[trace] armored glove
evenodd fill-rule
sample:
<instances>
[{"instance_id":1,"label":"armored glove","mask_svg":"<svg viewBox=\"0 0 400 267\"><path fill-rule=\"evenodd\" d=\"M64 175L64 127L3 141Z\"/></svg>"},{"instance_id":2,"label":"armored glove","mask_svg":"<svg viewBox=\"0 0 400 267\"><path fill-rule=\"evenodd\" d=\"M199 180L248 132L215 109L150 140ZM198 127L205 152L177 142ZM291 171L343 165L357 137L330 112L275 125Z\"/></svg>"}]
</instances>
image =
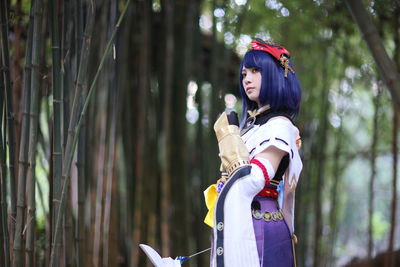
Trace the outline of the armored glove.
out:
<instances>
[{"instance_id":1,"label":"armored glove","mask_svg":"<svg viewBox=\"0 0 400 267\"><path fill-rule=\"evenodd\" d=\"M237 115L233 110L228 114L225 112L221 115L214 125L214 129L218 141L219 151L220 151L219 155L221 159L222 165L222 169L226 170L228 177L231 177L234 172L240 168L245 166L250 165L249 158L249 154L247 149L240 136L239 132Z\"/></svg>"}]
</instances>

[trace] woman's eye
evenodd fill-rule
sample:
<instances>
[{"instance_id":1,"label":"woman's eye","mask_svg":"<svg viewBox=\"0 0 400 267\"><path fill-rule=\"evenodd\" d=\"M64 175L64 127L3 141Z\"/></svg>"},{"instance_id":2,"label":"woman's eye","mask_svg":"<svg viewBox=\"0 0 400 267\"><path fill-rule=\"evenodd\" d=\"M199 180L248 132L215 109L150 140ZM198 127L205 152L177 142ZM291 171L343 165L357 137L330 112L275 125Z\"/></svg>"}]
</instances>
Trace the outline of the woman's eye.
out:
<instances>
[{"instance_id":1,"label":"woman's eye","mask_svg":"<svg viewBox=\"0 0 400 267\"><path fill-rule=\"evenodd\" d=\"M242 76L245 77L246 77L246 73L242 73Z\"/></svg>"},{"instance_id":2,"label":"woman's eye","mask_svg":"<svg viewBox=\"0 0 400 267\"><path fill-rule=\"evenodd\" d=\"M254 68L252 69L252 73L256 73L260 71L258 70L260 69Z\"/></svg>"}]
</instances>

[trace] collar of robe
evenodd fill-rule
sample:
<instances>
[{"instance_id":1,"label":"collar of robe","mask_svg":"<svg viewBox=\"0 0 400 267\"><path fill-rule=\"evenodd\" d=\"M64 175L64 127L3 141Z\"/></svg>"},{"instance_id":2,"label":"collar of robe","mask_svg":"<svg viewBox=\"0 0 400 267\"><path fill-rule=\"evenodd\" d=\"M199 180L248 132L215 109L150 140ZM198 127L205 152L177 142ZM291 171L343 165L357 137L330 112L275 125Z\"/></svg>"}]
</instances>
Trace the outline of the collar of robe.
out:
<instances>
[{"instance_id":1,"label":"collar of robe","mask_svg":"<svg viewBox=\"0 0 400 267\"><path fill-rule=\"evenodd\" d=\"M264 117L264 115L266 115L270 113L270 105L266 105L258 109L251 111L246 111L248 112L248 116L244 124L243 128L240 133L241 137L242 136L246 133L251 129L252 129L255 124L261 124L257 122L260 117Z\"/></svg>"}]
</instances>

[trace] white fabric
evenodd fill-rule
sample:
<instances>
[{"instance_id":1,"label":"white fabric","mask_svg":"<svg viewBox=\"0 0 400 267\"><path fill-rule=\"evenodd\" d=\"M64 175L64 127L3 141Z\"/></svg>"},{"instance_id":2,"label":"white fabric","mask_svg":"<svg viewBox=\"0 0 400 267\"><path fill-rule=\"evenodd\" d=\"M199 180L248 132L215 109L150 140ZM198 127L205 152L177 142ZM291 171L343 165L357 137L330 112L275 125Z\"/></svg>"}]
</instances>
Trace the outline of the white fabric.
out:
<instances>
[{"instance_id":1,"label":"white fabric","mask_svg":"<svg viewBox=\"0 0 400 267\"><path fill-rule=\"evenodd\" d=\"M151 247L147 245L143 244L139 244L139 246L146 254L155 267L181 267L180 261L178 260L173 259L169 257L167 258L161 258L161 256Z\"/></svg>"},{"instance_id":2,"label":"white fabric","mask_svg":"<svg viewBox=\"0 0 400 267\"><path fill-rule=\"evenodd\" d=\"M262 170L256 164L252 164L251 174L240 178L233 184L226 196L224 207L224 258L225 266L234 267L260 267L252 220L251 209L251 203L255 195L265 187L265 180ZM273 168L269 161L265 159L258 159L263 163L266 168L268 173L273 175ZM217 230L214 226L214 244L216 244ZM214 255L211 266L216 266L215 252ZM217 225L216 219L216 215L214 212L214 225ZM226 184L222 190L227 189ZM232 181L228 180L227 184Z\"/></svg>"},{"instance_id":3,"label":"white fabric","mask_svg":"<svg viewBox=\"0 0 400 267\"><path fill-rule=\"evenodd\" d=\"M285 173L283 179L283 203L281 206L287 223L292 234L294 231L294 193L302 168L302 163L296 144L296 140L299 135L299 130L291 122L291 121L283 117L276 117L271 119L266 123L262 125L256 125L245 134L242 137L250 154L250 159L259 153L271 146L274 146L279 149L288 153L290 158L288 169Z\"/></svg>"},{"instance_id":4,"label":"white fabric","mask_svg":"<svg viewBox=\"0 0 400 267\"><path fill-rule=\"evenodd\" d=\"M178 260L173 259L170 257L166 258L162 258L163 263L164 265L162 266L167 267L181 267L180 261Z\"/></svg>"}]
</instances>

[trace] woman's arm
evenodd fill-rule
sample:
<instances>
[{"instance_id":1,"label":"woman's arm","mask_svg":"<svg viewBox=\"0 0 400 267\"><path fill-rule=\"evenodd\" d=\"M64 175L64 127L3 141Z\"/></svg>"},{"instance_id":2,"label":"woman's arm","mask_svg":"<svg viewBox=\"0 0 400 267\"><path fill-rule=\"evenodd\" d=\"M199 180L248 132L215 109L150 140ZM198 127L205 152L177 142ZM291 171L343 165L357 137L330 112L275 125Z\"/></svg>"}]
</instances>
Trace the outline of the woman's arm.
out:
<instances>
[{"instance_id":1,"label":"woman's arm","mask_svg":"<svg viewBox=\"0 0 400 267\"><path fill-rule=\"evenodd\" d=\"M255 156L256 160L258 158L262 158L268 160L271 164L275 174L282 158L288 153L284 151L275 147L276 146L270 146L263 151L259 153ZM271 180L274 177L270 177Z\"/></svg>"}]
</instances>

